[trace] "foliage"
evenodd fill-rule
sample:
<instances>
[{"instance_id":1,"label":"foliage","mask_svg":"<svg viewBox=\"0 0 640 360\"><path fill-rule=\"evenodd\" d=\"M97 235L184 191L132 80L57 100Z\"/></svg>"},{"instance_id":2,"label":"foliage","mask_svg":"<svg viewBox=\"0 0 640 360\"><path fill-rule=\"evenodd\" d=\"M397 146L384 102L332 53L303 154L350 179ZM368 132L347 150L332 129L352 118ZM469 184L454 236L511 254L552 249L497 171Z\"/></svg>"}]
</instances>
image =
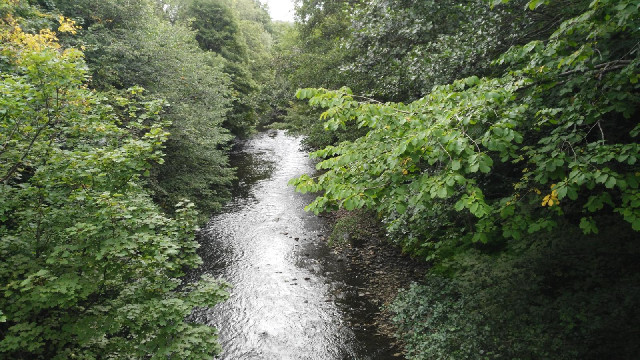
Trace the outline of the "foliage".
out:
<instances>
[{"instance_id":1,"label":"foliage","mask_svg":"<svg viewBox=\"0 0 640 360\"><path fill-rule=\"evenodd\" d=\"M353 126L340 133L330 134L321 132L322 122L318 121L318 111L303 104L299 101L291 102L290 99L298 87L337 87L353 83L349 74L344 73L341 69L345 63L349 61L349 53L340 46L344 37L348 35L352 7L356 5L357 1L312 1L300 1L297 5L297 21L295 25L281 24L274 48L275 88L279 89L272 94L275 105L273 120L284 122L278 127L290 129L293 133L307 135L306 144L316 149L344 140L352 140L364 134Z\"/></svg>"},{"instance_id":2,"label":"foliage","mask_svg":"<svg viewBox=\"0 0 640 360\"><path fill-rule=\"evenodd\" d=\"M504 67L491 65L491 61L511 46L546 38L560 22L577 14L586 5L584 0L558 1L532 11L525 11L526 0L513 1L492 9L485 0L459 1L412 1L398 0L336 1L300 0L297 9L297 40L289 45L289 66L285 72L290 74L290 83L300 88L330 88L348 87L358 94L384 101L411 102L429 93L434 85L450 83L456 79L469 76L498 76ZM305 134L315 138L322 123L313 118L307 118L304 122L310 125L302 128ZM305 114L295 112L300 106L292 106L289 110L295 119L301 119ZM339 139L327 142L310 141L322 147L339 143ZM358 130L348 122L345 132L351 133ZM294 129L300 126L292 123Z\"/></svg>"},{"instance_id":3,"label":"foliage","mask_svg":"<svg viewBox=\"0 0 640 360\"><path fill-rule=\"evenodd\" d=\"M266 111L265 99L260 99L260 87L256 81L266 81L271 76L268 67L270 44L270 35L268 31L270 23L266 10L257 2L253 0L232 1L222 0L191 0L183 9L181 16L185 19L189 19L190 25L196 32L196 37L202 49L215 52L225 58L224 72L230 76L232 89L232 110L228 115L224 125L234 134L240 136L247 136L253 132L258 120L258 115Z\"/></svg>"},{"instance_id":4,"label":"foliage","mask_svg":"<svg viewBox=\"0 0 640 360\"><path fill-rule=\"evenodd\" d=\"M582 235L578 232L552 234L545 239L534 237L512 242L509 252L496 254L475 251L459 255L456 260L459 271L453 276L437 272L428 275L424 282L400 293L391 306L398 336L405 344L409 359L634 359L640 349L634 340L639 320L637 313L640 273L636 259L640 249L634 238L615 236L616 230L610 227L605 232L613 236L606 238Z\"/></svg>"},{"instance_id":5,"label":"foliage","mask_svg":"<svg viewBox=\"0 0 640 360\"><path fill-rule=\"evenodd\" d=\"M167 100L170 105L166 111L166 116L174 125L170 128L171 135L167 144L166 162L155 170L154 179L157 179L157 192L164 203L172 203L181 198L185 197L193 200L201 211L209 213L213 210L218 210L223 202L229 197L229 186L234 176L229 164L225 148L231 137L223 127L229 110L229 80L223 72L223 65L218 57L213 54L200 51L193 40L193 33L176 25L170 25L165 22L159 22L154 25L150 24L145 34L138 33L132 44L138 43L137 56L155 59L158 69L147 78L138 77L139 81L157 95ZM131 55L122 52L121 57L126 58Z\"/></svg>"},{"instance_id":6,"label":"foliage","mask_svg":"<svg viewBox=\"0 0 640 360\"><path fill-rule=\"evenodd\" d=\"M247 59L247 46L243 42L241 38L237 20L230 7L222 1L200 0L194 0L189 4L185 15L191 19L191 25L196 31L196 38L201 48L216 52L226 59L235 62L245 62Z\"/></svg>"},{"instance_id":7,"label":"foliage","mask_svg":"<svg viewBox=\"0 0 640 360\"><path fill-rule=\"evenodd\" d=\"M487 242L493 239L519 238L524 234L554 229L559 218L577 216L586 232L591 231L591 217L608 205L636 230L640 229L638 194L638 130L634 118L638 102L636 22L634 6L629 2L616 7L607 2L596 2L586 13L562 23L546 44L538 41L514 48L499 59L500 63L510 63L512 70L497 78L471 77L435 88L428 96L409 104L362 102L347 89L333 91L306 89L298 91L299 98L311 98L310 104L330 108L324 115L327 130L336 130L349 121L370 129L365 137L315 152L314 157L325 158L317 168L329 170L316 180L305 175L293 182L300 191L325 191L307 208L316 212L341 207L348 209L371 207L388 217L389 231L410 228L412 223L422 228L416 234L405 234L403 246L408 250L430 256L447 241L439 238L439 230L455 232L449 246L459 237L466 243Z\"/></svg>"},{"instance_id":8,"label":"foliage","mask_svg":"<svg viewBox=\"0 0 640 360\"><path fill-rule=\"evenodd\" d=\"M351 83L349 76L341 71L341 66L347 62L350 54L341 48L342 40L349 35L349 26L351 22L351 12L358 2L353 0L328 1L316 0L300 1L296 13L296 31L297 41L292 44L296 53L292 59L291 70L291 80L295 87L316 87L335 88Z\"/></svg>"},{"instance_id":9,"label":"foliage","mask_svg":"<svg viewBox=\"0 0 640 360\"><path fill-rule=\"evenodd\" d=\"M249 101L257 117L256 122L260 125L268 122L273 108L274 93L281 89L271 87L278 86L274 84L275 73L273 66L275 51L273 47L274 39L274 27L264 4L257 0L238 0L233 2L233 9L238 19L240 34L247 48L247 67L255 84L255 91L251 93Z\"/></svg>"},{"instance_id":10,"label":"foliage","mask_svg":"<svg viewBox=\"0 0 640 360\"><path fill-rule=\"evenodd\" d=\"M288 131L294 134L306 135L302 141L307 148L314 149L318 149L326 146L344 141L352 141L366 134L366 131L354 127L354 126L337 129L332 132L324 131L323 122L317 120L322 111L316 107L310 106L300 101L290 102L287 113L284 117L285 127Z\"/></svg>"},{"instance_id":11,"label":"foliage","mask_svg":"<svg viewBox=\"0 0 640 360\"><path fill-rule=\"evenodd\" d=\"M194 239L195 215L191 202L181 202L176 206L176 219L167 218L153 203L143 184L153 165L163 161L163 145L168 138L167 121L160 117L164 102L143 97L140 87L130 88L125 96L108 98L86 88L87 71L81 50L60 47L55 31L46 28L30 33L23 30L21 22L30 25L58 21L58 32L76 32L72 19L40 13L37 9L15 2L3 2L0 24L0 93L0 145L0 239L0 305L2 322L0 326L0 355L15 359L124 358L208 358L220 351L213 328L184 321L194 307L211 306L226 297L225 285L206 277L196 284L181 284L179 279L186 269L200 264ZM36 18L22 19L13 15L16 9L34 16L49 18L39 22Z\"/></svg>"},{"instance_id":12,"label":"foliage","mask_svg":"<svg viewBox=\"0 0 640 360\"><path fill-rule=\"evenodd\" d=\"M127 2L119 1L76 1L56 0L50 3L51 9L60 11L84 25L77 37L65 39L67 43L85 47L87 51L87 60L91 73L91 87L116 92L136 85L143 86L153 96L167 100L170 106L165 108L165 117L172 121L170 138L167 144L165 162L162 166L155 166L152 172L154 195L166 210L171 210L171 204L184 197L193 200L200 211L207 215L220 208L221 203L229 197L229 184L234 177L224 150L231 137L223 127L231 104L230 78L223 73L226 61L212 53L206 53L199 48L195 33L179 22L171 23L159 12L154 1Z\"/></svg>"},{"instance_id":13,"label":"foliage","mask_svg":"<svg viewBox=\"0 0 640 360\"><path fill-rule=\"evenodd\" d=\"M317 177L303 176L291 181L299 191L321 193L306 209L313 211L371 209L382 215L391 239L409 253L433 261L434 268L425 282L400 295L392 308L410 359L496 359L500 358L597 359L605 357L633 359L636 355L638 280L638 232L640 228L640 172L638 143L640 3L636 0L600 0L589 3L570 2L583 8L574 16L556 24L546 39L514 46L494 60L493 76L469 76L435 87L422 98L409 103L381 102L348 90L300 89L297 96L327 110L321 115L326 131L345 130L354 125L367 130L365 136L316 151L311 155L322 160L316 167L326 172ZM541 1L529 1L529 7L544 12Z\"/></svg>"},{"instance_id":14,"label":"foliage","mask_svg":"<svg viewBox=\"0 0 640 360\"><path fill-rule=\"evenodd\" d=\"M268 77L262 83L261 97L268 100L268 106L262 111L261 124L266 125L282 120L293 97L296 89L290 80L289 75L293 52L292 45L295 40L295 32L292 24L281 22L271 24L271 41L269 61L268 66L271 72Z\"/></svg>"},{"instance_id":15,"label":"foliage","mask_svg":"<svg viewBox=\"0 0 640 360\"><path fill-rule=\"evenodd\" d=\"M585 6L585 1L563 1L531 11L524 11L526 0L513 1L492 10L485 0L462 1L427 1L413 2L401 0L374 0L354 11L350 36L344 39L345 47L352 52L353 61L343 66L344 71L356 78L357 86L350 85L355 91L375 98L405 102L419 98L429 93L434 85L450 83L456 79L473 75L484 76L496 74L500 69L490 66L491 61L512 46L546 38L560 21L576 14L576 7Z\"/></svg>"}]
</instances>

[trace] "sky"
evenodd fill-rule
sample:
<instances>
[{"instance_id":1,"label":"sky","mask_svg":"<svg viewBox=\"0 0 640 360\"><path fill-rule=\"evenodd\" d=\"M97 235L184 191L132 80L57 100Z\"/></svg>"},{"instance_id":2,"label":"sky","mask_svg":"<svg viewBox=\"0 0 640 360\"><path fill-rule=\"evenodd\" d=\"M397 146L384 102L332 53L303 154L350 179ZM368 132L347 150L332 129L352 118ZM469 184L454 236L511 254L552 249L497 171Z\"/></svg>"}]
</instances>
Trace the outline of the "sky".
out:
<instances>
[{"instance_id":1,"label":"sky","mask_svg":"<svg viewBox=\"0 0 640 360\"><path fill-rule=\"evenodd\" d=\"M271 17L274 20L293 22L294 18L294 3L293 5L294 0L262 0L263 3L267 3Z\"/></svg>"}]
</instances>

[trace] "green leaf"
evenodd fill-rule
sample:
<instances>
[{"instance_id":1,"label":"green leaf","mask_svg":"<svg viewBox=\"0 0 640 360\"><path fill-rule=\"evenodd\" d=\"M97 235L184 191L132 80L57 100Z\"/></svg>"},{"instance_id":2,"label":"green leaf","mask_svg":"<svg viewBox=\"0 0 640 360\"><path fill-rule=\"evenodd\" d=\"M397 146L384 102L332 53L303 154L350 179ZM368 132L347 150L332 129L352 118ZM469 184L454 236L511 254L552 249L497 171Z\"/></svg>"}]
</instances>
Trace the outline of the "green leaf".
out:
<instances>
[{"instance_id":1,"label":"green leaf","mask_svg":"<svg viewBox=\"0 0 640 360\"><path fill-rule=\"evenodd\" d=\"M588 234L592 233L597 235L599 231L597 227L595 222L592 217L582 217L580 223L579 227L582 229L584 234Z\"/></svg>"},{"instance_id":2,"label":"green leaf","mask_svg":"<svg viewBox=\"0 0 640 360\"><path fill-rule=\"evenodd\" d=\"M609 176L605 184L605 187L611 189L616 185L616 178L612 176Z\"/></svg>"},{"instance_id":3,"label":"green leaf","mask_svg":"<svg viewBox=\"0 0 640 360\"><path fill-rule=\"evenodd\" d=\"M454 160L451 162L451 166L452 170L456 171L460 169L461 168L461 164L460 160Z\"/></svg>"},{"instance_id":4,"label":"green leaf","mask_svg":"<svg viewBox=\"0 0 640 360\"><path fill-rule=\"evenodd\" d=\"M396 211L400 214L404 214L406 212L407 206L405 204L401 203L396 203L395 206Z\"/></svg>"},{"instance_id":5,"label":"green leaf","mask_svg":"<svg viewBox=\"0 0 640 360\"><path fill-rule=\"evenodd\" d=\"M540 6L540 5L548 3L547 2L547 0L530 0L528 4L528 8L531 10L533 10Z\"/></svg>"}]
</instances>

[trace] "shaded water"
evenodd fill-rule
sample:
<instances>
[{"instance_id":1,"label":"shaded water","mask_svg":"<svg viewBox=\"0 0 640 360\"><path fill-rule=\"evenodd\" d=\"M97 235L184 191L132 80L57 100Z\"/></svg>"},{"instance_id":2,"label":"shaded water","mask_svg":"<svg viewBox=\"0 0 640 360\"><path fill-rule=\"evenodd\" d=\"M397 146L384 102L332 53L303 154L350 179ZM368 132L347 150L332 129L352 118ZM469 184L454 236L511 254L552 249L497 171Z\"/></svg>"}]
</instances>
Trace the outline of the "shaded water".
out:
<instances>
[{"instance_id":1,"label":"shaded water","mask_svg":"<svg viewBox=\"0 0 640 360\"><path fill-rule=\"evenodd\" d=\"M195 277L204 272L225 279L233 285L230 299L212 309L203 309L194 314L195 320L218 328L223 349L222 359L296 359L322 360L343 359L390 359L389 339L378 337L366 326L376 308L358 296L358 288L361 284L357 274L326 246L327 225L323 219L303 211L303 207L311 200L310 196L295 193L293 187L286 185L291 178L314 171L313 163L300 148L300 139L288 136L281 132L262 133L239 145L232 159L232 165L238 168L239 181L233 199L220 214L215 216L202 232L200 254L205 262Z\"/></svg>"}]
</instances>

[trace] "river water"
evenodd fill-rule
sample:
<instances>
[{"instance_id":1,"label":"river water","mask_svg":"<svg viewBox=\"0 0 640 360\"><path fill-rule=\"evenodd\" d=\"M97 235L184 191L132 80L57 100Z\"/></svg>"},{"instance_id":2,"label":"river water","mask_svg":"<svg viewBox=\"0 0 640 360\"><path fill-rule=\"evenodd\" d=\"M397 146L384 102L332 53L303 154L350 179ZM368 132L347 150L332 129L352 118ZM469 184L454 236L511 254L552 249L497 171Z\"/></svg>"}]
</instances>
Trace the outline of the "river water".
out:
<instances>
[{"instance_id":1,"label":"river water","mask_svg":"<svg viewBox=\"0 0 640 360\"><path fill-rule=\"evenodd\" d=\"M226 280L233 286L229 300L211 309L202 309L193 314L195 321L213 326L219 329L223 353L220 360L259 359L279 360L388 359L394 358L389 346L389 339L375 335L373 329L367 326L376 308L359 296L360 279L357 272L326 246L327 226L325 220L302 210L313 197L296 193L287 181L302 174L314 172L314 164L300 148L300 138L287 136L281 131L263 132L237 145L231 160L233 166L237 167L239 180L234 192L234 198L220 213L212 218L200 236L200 254L205 263L194 276L207 273Z\"/></svg>"}]
</instances>

